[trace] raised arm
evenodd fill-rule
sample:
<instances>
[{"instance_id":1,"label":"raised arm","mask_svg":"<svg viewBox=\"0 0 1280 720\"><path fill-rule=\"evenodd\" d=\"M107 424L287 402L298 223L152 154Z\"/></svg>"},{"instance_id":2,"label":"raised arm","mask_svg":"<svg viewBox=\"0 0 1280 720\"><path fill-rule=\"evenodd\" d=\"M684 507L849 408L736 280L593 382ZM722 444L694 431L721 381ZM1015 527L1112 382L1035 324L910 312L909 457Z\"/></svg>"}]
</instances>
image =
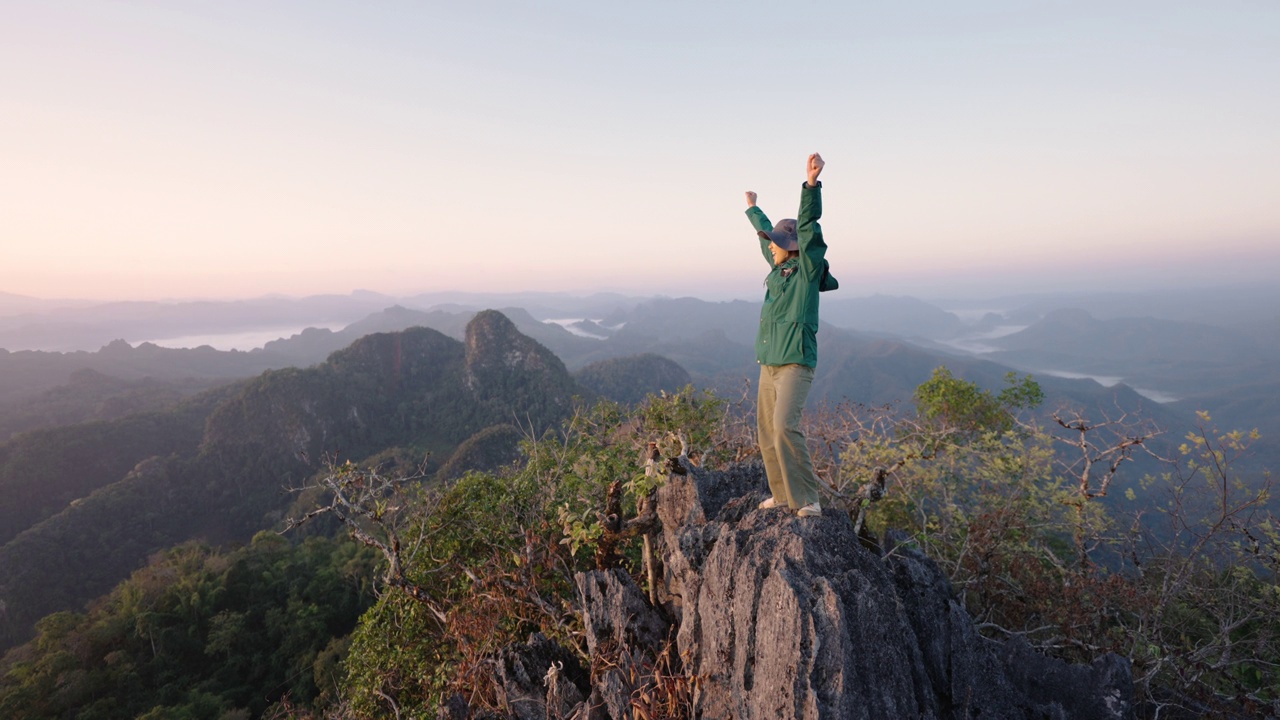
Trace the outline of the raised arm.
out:
<instances>
[{"instance_id":1,"label":"raised arm","mask_svg":"<svg viewBox=\"0 0 1280 720\"><path fill-rule=\"evenodd\" d=\"M822 271L827 247L818 221L822 215L821 184L818 178L826 164L818 153L814 153L807 158L807 181L802 187L801 202L797 222L797 231L800 254L800 262L802 270L811 277L817 277Z\"/></svg>"},{"instance_id":2,"label":"raised arm","mask_svg":"<svg viewBox=\"0 0 1280 720\"><path fill-rule=\"evenodd\" d=\"M768 232L773 231L773 225L761 209L756 206L757 194L752 191L746 191L746 198L748 207L746 214L757 234L761 231ZM770 240L759 238L762 255L771 268L774 263L773 256L769 249Z\"/></svg>"}]
</instances>

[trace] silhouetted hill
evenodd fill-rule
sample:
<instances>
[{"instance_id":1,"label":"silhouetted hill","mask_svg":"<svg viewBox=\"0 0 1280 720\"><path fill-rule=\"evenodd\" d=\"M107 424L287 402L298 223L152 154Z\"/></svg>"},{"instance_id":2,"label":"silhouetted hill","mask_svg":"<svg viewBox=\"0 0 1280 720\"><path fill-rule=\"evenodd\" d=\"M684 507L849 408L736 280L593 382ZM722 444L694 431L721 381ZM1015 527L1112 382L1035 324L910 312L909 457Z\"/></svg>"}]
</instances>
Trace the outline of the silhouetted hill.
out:
<instances>
[{"instance_id":1,"label":"silhouetted hill","mask_svg":"<svg viewBox=\"0 0 1280 720\"><path fill-rule=\"evenodd\" d=\"M59 308L72 307L80 307L91 305L91 302L82 300L60 300L36 298L5 292L0 292L0 316L11 316L45 312Z\"/></svg>"},{"instance_id":2,"label":"silhouetted hill","mask_svg":"<svg viewBox=\"0 0 1280 720\"><path fill-rule=\"evenodd\" d=\"M484 308L501 308L505 314L506 309L517 307L522 308L532 315L541 318L600 318L643 302L643 298L608 292L581 296L563 293L543 292L493 293L457 292L436 292L420 294L402 299L403 304L469 315ZM520 325L520 321L513 317L513 321Z\"/></svg>"},{"instance_id":3,"label":"silhouetted hill","mask_svg":"<svg viewBox=\"0 0 1280 720\"><path fill-rule=\"evenodd\" d=\"M1227 327L1242 323L1265 322L1275 317L1275 308L1280 305L1280 289L1275 283L1235 284L1228 286L1197 287L1183 283L1170 283L1166 288L1142 291L1102 292L1063 292L990 297L980 300L982 307L1004 309L1009 316L1036 319L1060 308L1081 308L1098 319L1136 318L1147 317Z\"/></svg>"},{"instance_id":4,"label":"silhouetted hill","mask_svg":"<svg viewBox=\"0 0 1280 720\"><path fill-rule=\"evenodd\" d=\"M820 335L819 363L810 397L810 404L848 401L870 405L893 403L910 404L917 386L929 379L935 367L943 364L957 377L973 382L995 393L1006 387L1005 375L1011 371L1008 366L972 356L943 354L898 340L869 337L834 329ZM1175 457L1177 447L1196 423L1194 411L1180 405L1155 403L1123 383L1107 387L1089 379L1071 379L1030 373L1045 393L1045 401L1035 414L1042 425L1055 426L1051 415L1057 411L1069 420L1077 410L1095 423L1125 417L1128 422L1138 423L1149 422L1164 432L1148 441L1147 448L1161 457ZM1168 470L1145 453L1138 453L1133 463L1124 466L1117 484L1117 496L1146 474Z\"/></svg>"},{"instance_id":5,"label":"silhouetted hill","mask_svg":"<svg viewBox=\"0 0 1280 720\"><path fill-rule=\"evenodd\" d=\"M1036 372L1072 372L1086 375L1119 377L1136 386L1179 397L1256 381L1254 366L1270 365L1267 351L1250 337L1231 329L1195 323L1146 318L1096 319L1081 310L1058 310L1020 332L986 342L1002 349L984 356L1001 363Z\"/></svg>"},{"instance_id":6,"label":"silhouetted hill","mask_svg":"<svg viewBox=\"0 0 1280 720\"><path fill-rule=\"evenodd\" d=\"M26 636L37 617L75 606L108 590L157 549L198 538L214 542L242 541L276 520L292 498L285 491L319 470L327 457L360 459L392 447L404 447L446 458L456 446L485 428L517 420L535 433L555 424L571 410L571 397L580 391L561 362L550 351L523 335L500 312L481 312L468 324L465 344L425 327L366 336L317 367L270 371L238 387L210 412L196 448L194 433L173 423L177 437L169 444L139 447L102 471L128 473L74 486L78 463L55 467L46 473L72 488L57 497L42 497L34 486L26 503L5 508L37 519L62 506L0 547L0 600L6 609L2 636L5 646ZM61 456L63 445L85 426L75 426L46 437L36 434L21 437L23 456L46 462ZM103 440L88 444L85 455L110 452L115 432L136 443L156 431L131 426L145 421L131 418L102 425ZM68 502L77 491L89 493ZM213 393L196 398L208 403Z\"/></svg>"},{"instance_id":7,"label":"silhouetted hill","mask_svg":"<svg viewBox=\"0 0 1280 720\"><path fill-rule=\"evenodd\" d=\"M695 377L712 375L728 367L736 367L753 360L752 344L758 323L759 304L745 302L713 303L691 298L648 300L632 308L615 311L605 323L623 325L606 340L577 336L557 324L540 321L525 309L509 307L500 310L519 331L550 350L570 368L579 368L596 361L652 352L674 360L690 371ZM372 328L393 330L416 326L430 327L450 336L461 338L465 327L475 314L463 307L425 311L396 306L376 314L341 331L309 330L290 338L268 343L262 350L278 358L288 357L299 360L321 348L354 339Z\"/></svg>"},{"instance_id":8,"label":"silhouetted hill","mask_svg":"<svg viewBox=\"0 0 1280 720\"><path fill-rule=\"evenodd\" d=\"M599 361L585 366L574 374L575 379L584 387L608 399L629 404L638 403L650 394L655 394L663 390L673 392L691 383L693 378L678 363L653 353Z\"/></svg>"},{"instance_id":9,"label":"silhouetted hill","mask_svg":"<svg viewBox=\"0 0 1280 720\"><path fill-rule=\"evenodd\" d=\"M994 391L1002 389L1011 367L988 360L965 355L945 354L896 339L878 338L836 329L829 329L819 334L819 363L810 397L821 401L836 402L846 400L871 405L909 401L917 387L928 379L936 367L944 364L957 376ZM1168 408L1146 399L1125 385L1105 387L1090 379L1069 379L1030 373L1044 390L1048 399L1045 406L1051 410L1063 405L1102 410L1113 413L1119 408L1142 412L1154 419L1181 427L1189 422L1190 414Z\"/></svg>"},{"instance_id":10,"label":"silhouetted hill","mask_svg":"<svg viewBox=\"0 0 1280 720\"><path fill-rule=\"evenodd\" d=\"M728 338L736 342L753 343L759 325L760 303L737 300L728 302L713 303L690 297L672 299L664 298L649 300L626 312L613 314L603 319L602 324L612 327L623 325L614 335L614 339L630 337L657 338L676 340L704 336L709 329L719 329Z\"/></svg>"},{"instance_id":11,"label":"silhouetted hill","mask_svg":"<svg viewBox=\"0 0 1280 720\"><path fill-rule=\"evenodd\" d=\"M365 335L382 332L397 332L412 327L428 327L459 340L464 337L467 323L474 314L415 310L396 305L371 314L336 331L323 328L308 328L295 335L268 342L260 350L252 351L272 358L279 368L288 365L305 367L320 361L333 352L350 345Z\"/></svg>"},{"instance_id":12,"label":"silhouetted hill","mask_svg":"<svg viewBox=\"0 0 1280 720\"><path fill-rule=\"evenodd\" d=\"M604 318L600 324L613 329L606 340L587 340L579 344L588 354L565 357L569 367L577 367L607 359L648 352L659 354L677 362L689 372L695 382L719 386L744 373L750 374L754 365L754 343L759 324L760 303L752 301L709 302L694 298L651 299ZM912 298L875 296L866 298L822 298L823 327L852 329L863 332L894 333L906 336L949 337L962 326L957 317L934 306ZM823 345L826 330L819 333L819 346Z\"/></svg>"},{"instance_id":13,"label":"silhouetted hill","mask_svg":"<svg viewBox=\"0 0 1280 720\"><path fill-rule=\"evenodd\" d=\"M68 384L78 371L89 370L124 381L138 381L148 378L163 382L196 383L221 380L226 381L254 376L288 362L264 354L235 351L219 351L209 347L190 349L169 349L146 343L135 348L122 340L116 340L93 353L85 352L0 351L0 403L7 403L31 397L56 387Z\"/></svg>"},{"instance_id":14,"label":"silhouetted hill","mask_svg":"<svg viewBox=\"0 0 1280 720\"><path fill-rule=\"evenodd\" d=\"M550 349L570 367L576 367L583 356L597 350L600 341L575 335L559 325L540 321L524 309L504 306L500 311L509 318L519 331Z\"/></svg>"},{"instance_id":15,"label":"silhouetted hill","mask_svg":"<svg viewBox=\"0 0 1280 720\"><path fill-rule=\"evenodd\" d=\"M62 426L98 420L109 420L144 412L162 410L213 386L224 384L223 380L189 381L159 380L150 377L137 380L122 380L89 369L74 372L66 384L46 390L35 396L0 405L0 443L19 433L42 428Z\"/></svg>"},{"instance_id":16,"label":"silhouetted hill","mask_svg":"<svg viewBox=\"0 0 1280 720\"><path fill-rule=\"evenodd\" d=\"M0 407L8 421L0 420L0 437L35 427L120 416L124 406L135 405L139 410L160 406L159 388L170 387L181 398L223 382L260 375L263 371L291 367L309 367L370 333L399 331L414 326L429 327L461 340L474 313L425 312L394 306L365 317L339 331L312 327L285 339L268 342L263 348L250 351L220 351L209 347L175 349L144 343L136 347L118 339L93 352L0 351ZM572 353L574 337L557 326L540 323L522 310L513 310L518 325L537 339L558 343L559 348ZM109 400L111 407L100 407Z\"/></svg>"},{"instance_id":17,"label":"silhouetted hill","mask_svg":"<svg viewBox=\"0 0 1280 720\"><path fill-rule=\"evenodd\" d=\"M276 366L306 366L351 343L363 336L375 332L394 332L413 327L427 327L459 340L464 339L467 325L477 313L463 308L451 310L418 310L397 305L373 314L338 331L311 328L287 338L269 342L258 352L271 357ZM561 358L572 358L597 349L596 341L575 336L558 325L541 322L521 308L504 308L499 311L513 322L519 331L544 345Z\"/></svg>"},{"instance_id":18,"label":"silhouetted hill","mask_svg":"<svg viewBox=\"0 0 1280 720\"><path fill-rule=\"evenodd\" d=\"M824 321L838 327L865 332L897 335L905 338L924 337L935 339L952 337L964 327L957 316L916 298L879 295L861 298L822 298L821 303L821 314Z\"/></svg>"},{"instance_id":19,"label":"silhouetted hill","mask_svg":"<svg viewBox=\"0 0 1280 720\"><path fill-rule=\"evenodd\" d=\"M601 325L616 328L605 341L575 336L548 346L560 353L569 368L581 368L595 362L648 353L660 355L677 363L691 375L695 383L713 385L719 375L731 369L736 374L754 362L753 343L759 320L759 304L741 301L713 303L693 298L660 298L645 301L628 310L616 312L603 319Z\"/></svg>"},{"instance_id":20,"label":"silhouetted hill","mask_svg":"<svg viewBox=\"0 0 1280 720\"><path fill-rule=\"evenodd\" d=\"M1250 339L1237 332L1204 324L1146 318L1124 318L1097 320L1083 310L1065 309L1051 312L1040 321L1022 331L990 341L1007 352L1058 360L1059 365L1105 362L1148 362L1175 358L1182 362L1245 362L1263 357L1260 348Z\"/></svg>"},{"instance_id":21,"label":"silhouetted hill","mask_svg":"<svg viewBox=\"0 0 1280 720\"><path fill-rule=\"evenodd\" d=\"M358 292L348 295L323 295L300 298L271 297L234 301L120 302L60 307L0 317L0 348L57 351L73 351L99 347L120 337L135 343L154 339L192 335L351 322L394 303L394 299L375 293Z\"/></svg>"},{"instance_id":22,"label":"silhouetted hill","mask_svg":"<svg viewBox=\"0 0 1280 720\"><path fill-rule=\"evenodd\" d=\"M0 495L5 499L0 505L0 547L25 530L62 511L75 501L119 480L141 462L151 457L194 452L199 445L209 413L235 389L223 388L208 392L165 411L144 413L112 421L101 421L26 433L0 445Z\"/></svg>"},{"instance_id":23,"label":"silhouetted hill","mask_svg":"<svg viewBox=\"0 0 1280 720\"><path fill-rule=\"evenodd\" d=\"M936 353L929 352L899 340L878 339L852 333L828 329L819 333L819 361L811 391L811 398L833 402L847 400L872 405L909 400L915 389L942 361ZM958 374L964 373L970 363L949 359L945 362ZM964 368L952 367L963 362ZM977 383L980 378L967 377Z\"/></svg>"}]
</instances>

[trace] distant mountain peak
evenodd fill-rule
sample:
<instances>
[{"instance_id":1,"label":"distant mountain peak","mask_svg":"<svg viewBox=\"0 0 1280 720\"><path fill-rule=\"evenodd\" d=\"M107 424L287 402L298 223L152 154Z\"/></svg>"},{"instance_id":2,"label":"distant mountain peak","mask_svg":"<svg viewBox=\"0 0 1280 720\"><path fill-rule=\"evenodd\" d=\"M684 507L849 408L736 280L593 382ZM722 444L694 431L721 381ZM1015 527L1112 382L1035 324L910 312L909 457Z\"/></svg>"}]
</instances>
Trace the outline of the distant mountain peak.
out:
<instances>
[{"instance_id":1,"label":"distant mountain peak","mask_svg":"<svg viewBox=\"0 0 1280 720\"><path fill-rule=\"evenodd\" d=\"M1044 316L1043 321L1046 323L1055 323L1059 325L1067 325L1081 327L1096 322L1094 317L1086 310L1078 308L1064 308L1051 311Z\"/></svg>"},{"instance_id":2,"label":"distant mountain peak","mask_svg":"<svg viewBox=\"0 0 1280 720\"><path fill-rule=\"evenodd\" d=\"M504 314L495 310L486 310L479 313L467 324L465 340L468 374L482 374L493 371L509 372L519 370L538 373L555 372L568 374L562 361L549 350L533 339L521 333L513 322Z\"/></svg>"},{"instance_id":3,"label":"distant mountain peak","mask_svg":"<svg viewBox=\"0 0 1280 720\"><path fill-rule=\"evenodd\" d=\"M396 304L386 308L378 314L390 317L414 317L423 314L419 311L410 309L400 304Z\"/></svg>"},{"instance_id":4,"label":"distant mountain peak","mask_svg":"<svg viewBox=\"0 0 1280 720\"><path fill-rule=\"evenodd\" d=\"M538 405L549 398L559 412L567 408L567 399L578 393L578 386L559 357L535 340L521 333L513 322L498 310L486 310L478 313L467 325L465 337L465 385L484 402L500 401L506 403L532 395L547 396L533 404Z\"/></svg>"},{"instance_id":5,"label":"distant mountain peak","mask_svg":"<svg viewBox=\"0 0 1280 720\"><path fill-rule=\"evenodd\" d=\"M406 363L437 362L440 353L447 353L456 341L433 329L416 327L398 332L374 333L359 338L347 348L336 352L331 356L329 362L336 366L361 366L398 377Z\"/></svg>"}]
</instances>

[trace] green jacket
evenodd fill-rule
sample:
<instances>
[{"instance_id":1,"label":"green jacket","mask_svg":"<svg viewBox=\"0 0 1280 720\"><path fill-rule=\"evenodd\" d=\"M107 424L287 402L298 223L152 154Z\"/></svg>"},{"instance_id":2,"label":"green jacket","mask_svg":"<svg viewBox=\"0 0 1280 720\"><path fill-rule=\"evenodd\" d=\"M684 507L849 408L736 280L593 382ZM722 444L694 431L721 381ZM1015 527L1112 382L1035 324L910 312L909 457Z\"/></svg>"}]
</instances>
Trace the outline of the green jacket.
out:
<instances>
[{"instance_id":1,"label":"green jacket","mask_svg":"<svg viewBox=\"0 0 1280 720\"><path fill-rule=\"evenodd\" d=\"M766 291L755 347L758 363L766 365L800 364L811 368L817 365L816 333L819 319L819 290L827 270L825 255L827 249L818 220L822 215L821 182L813 188L803 183L797 225L799 256L785 261L772 269L765 281ZM772 231L773 225L760 208L752 207L747 210L748 219L757 231ZM774 266L768 239L759 238L761 250L766 262ZM833 289L835 284L832 278L827 284Z\"/></svg>"}]
</instances>

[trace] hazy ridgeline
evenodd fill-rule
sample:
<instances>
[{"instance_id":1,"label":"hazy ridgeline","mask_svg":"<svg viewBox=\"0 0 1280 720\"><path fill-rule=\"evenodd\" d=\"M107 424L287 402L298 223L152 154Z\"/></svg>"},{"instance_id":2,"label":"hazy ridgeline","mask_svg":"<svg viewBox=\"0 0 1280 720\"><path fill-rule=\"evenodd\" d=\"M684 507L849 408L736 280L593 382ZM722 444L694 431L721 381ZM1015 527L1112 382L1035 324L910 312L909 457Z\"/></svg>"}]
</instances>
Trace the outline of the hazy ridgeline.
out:
<instances>
[{"instance_id":1,"label":"hazy ridgeline","mask_svg":"<svg viewBox=\"0 0 1280 720\"><path fill-rule=\"evenodd\" d=\"M363 292L350 295L226 302L84 304L0 296L0 398L0 439L26 429L115 417L160 408L215 385L285 367L308 367L369 333L424 325L461 340L467 320L480 308L499 307L528 335L555 352L570 369L617 357L654 352L679 364L698 385L736 390L744 377L754 376L753 342L759 304L597 294L583 297L552 294L441 294L396 298ZM1258 427L1273 438L1270 403L1280 385L1280 301L1280 292L1270 286L1138 293L1001 297L930 302L904 297L847 298L842 291L823 298L822 354L815 391L820 400L899 401L944 357L950 365L984 367L983 360L1033 374L1040 380L1094 378L1109 386L1121 383L1154 400L1145 406L1154 412L1210 410L1225 427ZM269 338L274 327L280 338L244 351L219 351L209 347L174 349L165 338L205 338L215 343L246 335ZM858 366L900 352L914 372L858 372ZM1088 383L1060 383L1065 393L1089 393Z\"/></svg>"},{"instance_id":2,"label":"hazy ridgeline","mask_svg":"<svg viewBox=\"0 0 1280 720\"><path fill-rule=\"evenodd\" d=\"M584 298L551 295L390 298L364 294L343 298L192 304L192 325L178 323L181 308L144 303L50 309L29 303L0 322L0 338L44 337L49 346L75 347L78 337L113 338L97 350L52 351L15 348L0 352L0 584L4 646L22 642L48 613L75 610L114 587L156 552L187 542L243 543L316 499L290 494L334 457L421 473L441 481L512 462L517 441L568 416L575 398L607 397L626 402L692 382L732 399L742 396L757 373L752 350L759 304L601 295ZM1055 306L1043 298L1011 298L952 305L955 311L908 297L825 298L813 403L909 404L914 391L940 365L985 388L999 388L1010 369L1032 373L1047 393L1044 414L1068 407L1103 416L1141 418L1165 431L1148 444L1156 453L1171 454L1205 409L1219 428L1260 428L1263 438L1238 465L1244 471L1280 466L1280 424L1272 408L1280 388L1280 318L1256 307L1261 291L1162 304L1159 297L1070 298ZM354 315L360 318L335 330L312 327L248 351L132 345L138 338L257 331L273 323L299 327ZM1127 467L1120 493L1157 466L1142 461ZM1161 309L1164 315L1128 316L1125 308ZM152 565L181 562L186 549Z\"/></svg>"}]
</instances>

